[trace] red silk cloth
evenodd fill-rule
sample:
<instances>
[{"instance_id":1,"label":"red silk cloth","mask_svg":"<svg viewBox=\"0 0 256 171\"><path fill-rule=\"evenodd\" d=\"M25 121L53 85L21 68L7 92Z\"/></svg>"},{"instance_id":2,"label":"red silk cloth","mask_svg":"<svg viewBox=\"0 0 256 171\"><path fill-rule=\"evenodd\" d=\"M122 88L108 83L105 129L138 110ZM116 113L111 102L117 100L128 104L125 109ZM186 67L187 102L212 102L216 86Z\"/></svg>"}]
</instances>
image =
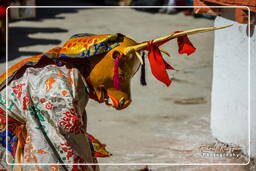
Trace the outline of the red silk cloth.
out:
<instances>
[{"instance_id":1,"label":"red silk cloth","mask_svg":"<svg viewBox=\"0 0 256 171\"><path fill-rule=\"evenodd\" d=\"M0 11L0 19L1 19L5 18L6 14L6 8L10 5L10 1L8 0L1 0Z\"/></svg>"},{"instance_id":2,"label":"red silk cloth","mask_svg":"<svg viewBox=\"0 0 256 171\"><path fill-rule=\"evenodd\" d=\"M4 6L0 6L0 19L4 18L6 14L6 8Z\"/></svg>"},{"instance_id":3,"label":"red silk cloth","mask_svg":"<svg viewBox=\"0 0 256 171\"><path fill-rule=\"evenodd\" d=\"M172 82L169 77L166 70L168 69L173 70L174 70L174 68L166 62L163 58L161 53L159 49L159 45L160 46L168 41L170 41L169 40L156 43L153 43L153 40L147 42L148 44L148 46L146 50L148 50L148 57L151 69L152 74L160 81L164 83L168 87L171 83ZM192 54L196 49L190 41L187 36L188 35L184 35L177 38L177 44L178 42L179 51L178 49L179 54L183 54L185 53L188 55ZM176 31L178 32L173 32L176 33L181 31Z\"/></svg>"}]
</instances>

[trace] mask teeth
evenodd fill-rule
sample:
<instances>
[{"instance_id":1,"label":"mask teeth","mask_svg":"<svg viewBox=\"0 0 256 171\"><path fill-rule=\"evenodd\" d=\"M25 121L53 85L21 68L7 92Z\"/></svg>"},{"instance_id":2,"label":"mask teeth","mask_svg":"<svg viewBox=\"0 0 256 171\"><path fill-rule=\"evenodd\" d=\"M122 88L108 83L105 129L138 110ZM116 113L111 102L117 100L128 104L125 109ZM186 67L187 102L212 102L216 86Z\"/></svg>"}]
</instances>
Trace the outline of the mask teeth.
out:
<instances>
[{"instance_id":1,"label":"mask teeth","mask_svg":"<svg viewBox=\"0 0 256 171\"><path fill-rule=\"evenodd\" d=\"M147 85L145 75L145 53L143 50L142 56L143 64L141 66L141 73L140 82L142 86L146 86Z\"/></svg>"},{"instance_id":2,"label":"mask teeth","mask_svg":"<svg viewBox=\"0 0 256 171\"><path fill-rule=\"evenodd\" d=\"M119 71L118 72L119 64L119 56L117 55L115 59L114 68L114 74L113 79L114 87L116 90L120 90L121 89L120 86Z\"/></svg>"}]
</instances>

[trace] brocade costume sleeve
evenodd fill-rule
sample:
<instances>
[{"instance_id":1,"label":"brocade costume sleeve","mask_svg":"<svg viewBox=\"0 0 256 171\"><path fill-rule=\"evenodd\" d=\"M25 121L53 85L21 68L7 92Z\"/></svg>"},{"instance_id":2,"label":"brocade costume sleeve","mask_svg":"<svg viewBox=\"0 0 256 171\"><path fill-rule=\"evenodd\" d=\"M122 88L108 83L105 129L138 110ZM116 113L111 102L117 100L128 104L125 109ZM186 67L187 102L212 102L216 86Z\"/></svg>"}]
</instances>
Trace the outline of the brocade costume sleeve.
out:
<instances>
[{"instance_id":1,"label":"brocade costume sleeve","mask_svg":"<svg viewBox=\"0 0 256 171\"><path fill-rule=\"evenodd\" d=\"M88 100L88 96L85 90L86 88L83 82L80 72L76 69L68 69L66 66L58 67L54 65L49 65L42 68L27 68L23 76L12 81L9 86L0 92L0 104L3 109L8 111L8 116L18 121L20 125L25 124L21 134L17 129L17 125L14 130L9 126L9 132L13 132L13 137L19 138L17 149L10 147L8 158L12 159L11 163L33 163L37 164L44 163L49 165L42 165L22 166L26 170L40 169L44 170L55 169L63 170L62 166L54 165L59 161L43 135L35 116L37 115L47 135L64 163L79 163L81 164L97 162L92 153L87 136L85 136L86 130L86 116L85 107ZM86 170L84 171L98 170L97 166L75 165L65 165L70 170ZM25 137L23 142L21 136ZM6 90L8 98L6 100Z\"/></svg>"}]
</instances>

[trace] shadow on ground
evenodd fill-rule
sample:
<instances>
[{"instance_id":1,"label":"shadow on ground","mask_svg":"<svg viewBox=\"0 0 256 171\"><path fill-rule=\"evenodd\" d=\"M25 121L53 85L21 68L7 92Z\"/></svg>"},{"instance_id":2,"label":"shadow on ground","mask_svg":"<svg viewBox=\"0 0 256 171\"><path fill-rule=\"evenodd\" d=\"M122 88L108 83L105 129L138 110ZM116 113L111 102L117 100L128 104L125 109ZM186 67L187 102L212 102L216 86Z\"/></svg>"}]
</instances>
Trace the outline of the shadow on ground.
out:
<instances>
[{"instance_id":1,"label":"shadow on ground","mask_svg":"<svg viewBox=\"0 0 256 171\"><path fill-rule=\"evenodd\" d=\"M13 60L19 57L26 56L33 56L43 52L33 51L20 51L19 48L34 45L48 45L46 44L58 45L62 41L57 39L46 39L30 38L28 34L41 33L59 33L68 32L68 30L62 29L60 25L60 28L50 28L22 27L9 27L9 36L8 57L8 61ZM48 0L44 1L38 1L35 6L64 6L61 8L48 7L42 8L37 7L36 12L36 18L24 19L22 21L28 21L41 22L46 19L61 19L65 20L65 17L59 16L59 14L76 13L78 12L79 8L70 8L70 6L87 6L100 5L104 4L104 1L95 0L95 1L90 0L85 2L86 1L81 0L67 1ZM1 50L1 56L5 56L5 46ZM6 62L5 57L0 59L0 63ZM11 20L10 23L14 23L22 20Z\"/></svg>"},{"instance_id":2,"label":"shadow on ground","mask_svg":"<svg viewBox=\"0 0 256 171\"><path fill-rule=\"evenodd\" d=\"M63 13L67 14L68 13L75 13L80 9L73 6L75 6L79 7L80 6L96 6L105 5L105 1L103 0L71 0L73 1L67 0L61 0L63 1L55 0L46 0L42 1L37 1L36 4L37 8L36 12L37 18L27 19L25 20L32 21L41 21L44 19L65 19L65 17L59 17L56 15ZM58 7L59 8L54 8L54 6ZM43 8L41 7L38 6L43 6ZM50 6L49 7L49 8L46 7Z\"/></svg>"},{"instance_id":3,"label":"shadow on ground","mask_svg":"<svg viewBox=\"0 0 256 171\"><path fill-rule=\"evenodd\" d=\"M33 51L23 51L19 50L19 48L33 45L44 45L51 44L56 45L61 43L61 40L55 39L45 39L35 38L31 38L28 36L29 34L40 33L54 33L59 32L57 33L67 32L67 30L59 28L42 28L24 27L13 27L9 28L9 37L8 56L8 60L12 60L18 57L25 56L33 56L43 52ZM1 62L5 62L5 58L4 61L0 61Z\"/></svg>"},{"instance_id":4,"label":"shadow on ground","mask_svg":"<svg viewBox=\"0 0 256 171\"><path fill-rule=\"evenodd\" d=\"M29 27L9 27L9 40L8 45L9 43L8 50L8 61L13 60L19 57L24 56L33 56L43 52L33 51L22 51L18 48L20 48L33 45L46 45L48 44L57 45L61 43L61 40L55 39L47 39L33 38L29 37L29 34L42 33L60 33L67 32L69 31L61 28L54 28L44 27L46 28L31 27L27 26ZM37 17L35 18L29 19L25 19L23 20L29 21L42 22L42 20L47 19L65 19L65 17L59 17L56 15L63 13L75 13L80 9L64 8L45 8L43 9L37 9ZM0 63L6 62L6 58L0 58ZM5 56L5 48L3 48L1 54L3 53L4 54L0 56ZM17 20L15 21L11 21L11 23L17 22Z\"/></svg>"}]
</instances>

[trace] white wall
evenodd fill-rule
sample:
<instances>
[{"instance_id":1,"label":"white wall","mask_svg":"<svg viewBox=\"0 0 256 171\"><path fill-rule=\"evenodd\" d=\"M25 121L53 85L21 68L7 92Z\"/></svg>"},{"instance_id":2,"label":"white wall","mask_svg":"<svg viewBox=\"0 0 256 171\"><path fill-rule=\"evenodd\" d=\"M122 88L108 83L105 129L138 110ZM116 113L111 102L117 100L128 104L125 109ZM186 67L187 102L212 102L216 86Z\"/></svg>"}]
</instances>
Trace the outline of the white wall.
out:
<instances>
[{"instance_id":1,"label":"white wall","mask_svg":"<svg viewBox=\"0 0 256 171\"><path fill-rule=\"evenodd\" d=\"M247 25L245 24L240 24L233 21L220 17L216 17L214 25L219 26L230 24L235 24L231 27L220 31L215 31L214 55L213 74L212 101L211 118L211 127L214 138L215 137L222 142L240 145L244 150L244 152L248 154L248 144L249 140L248 136L249 132L248 125L249 118L248 111L248 105L249 101L248 99L249 91L248 84L249 79L248 70L248 38L246 33ZM256 83L256 54L255 50L256 46L256 34L255 32L251 38L251 67L251 79L251 128L251 156L256 158Z\"/></svg>"}]
</instances>

